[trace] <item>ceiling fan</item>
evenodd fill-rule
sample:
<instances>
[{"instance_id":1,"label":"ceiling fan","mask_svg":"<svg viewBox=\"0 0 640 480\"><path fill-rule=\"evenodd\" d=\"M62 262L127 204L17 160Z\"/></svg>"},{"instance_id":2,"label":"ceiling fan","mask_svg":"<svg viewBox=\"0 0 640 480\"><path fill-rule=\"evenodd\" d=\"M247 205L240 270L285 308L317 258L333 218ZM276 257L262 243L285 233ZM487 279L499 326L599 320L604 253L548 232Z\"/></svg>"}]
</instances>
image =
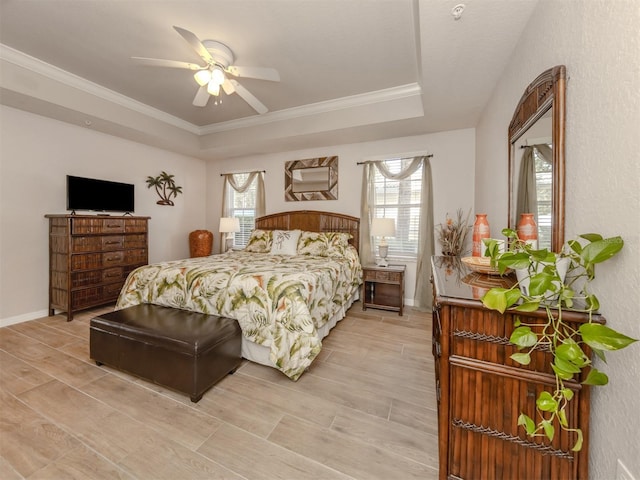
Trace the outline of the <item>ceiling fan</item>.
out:
<instances>
[{"instance_id":1,"label":"ceiling fan","mask_svg":"<svg viewBox=\"0 0 640 480\"><path fill-rule=\"evenodd\" d=\"M228 95L236 93L261 115L268 111L267 107L236 80L226 76L228 75L239 78L249 78L279 82L280 78L278 71L272 68L239 66L233 64L235 59L232 51L225 45L220 42L212 40L200 40L194 33L179 27L172 27L188 42L205 63L204 65L172 60L138 57L131 58L144 65L188 69L196 72L194 77L199 86L192 105L199 107L206 107L210 97L214 95L216 104L221 103L220 94L220 88Z\"/></svg>"}]
</instances>

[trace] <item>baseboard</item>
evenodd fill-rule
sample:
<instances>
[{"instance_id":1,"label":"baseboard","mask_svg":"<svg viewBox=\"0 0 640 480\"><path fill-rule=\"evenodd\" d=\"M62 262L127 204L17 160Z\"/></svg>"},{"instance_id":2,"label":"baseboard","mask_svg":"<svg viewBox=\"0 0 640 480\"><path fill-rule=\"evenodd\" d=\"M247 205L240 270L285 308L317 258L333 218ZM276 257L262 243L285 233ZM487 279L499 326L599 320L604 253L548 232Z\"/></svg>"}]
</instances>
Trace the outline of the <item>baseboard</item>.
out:
<instances>
[{"instance_id":1,"label":"baseboard","mask_svg":"<svg viewBox=\"0 0 640 480\"><path fill-rule=\"evenodd\" d=\"M0 328L3 327L25 322L28 321L48 316L50 311L46 310L43 310L41 311L31 312L16 316L0 319Z\"/></svg>"}]
</instances>

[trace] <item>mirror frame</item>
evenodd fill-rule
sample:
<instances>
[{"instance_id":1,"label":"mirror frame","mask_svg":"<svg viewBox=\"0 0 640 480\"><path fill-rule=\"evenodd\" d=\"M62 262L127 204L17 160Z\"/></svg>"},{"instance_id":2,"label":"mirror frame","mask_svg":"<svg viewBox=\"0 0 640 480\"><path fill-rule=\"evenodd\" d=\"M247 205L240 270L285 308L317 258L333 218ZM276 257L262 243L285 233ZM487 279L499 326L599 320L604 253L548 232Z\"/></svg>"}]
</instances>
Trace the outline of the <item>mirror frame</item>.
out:
<instances>
[{"instance_id":1,"label":"mirror frame","mask_svg":"<svg viewBox=\"0 0 640 480\"><path fill-rule=\"evenodd\" d=\"M338 156L333 156L329 157L322 157L285 162L285 188L284 192L286 201L323 200L336 200L338 197ZM293 171L299 169L320 168L323 167L329 167L328 189L324 190L299 192L293 192Z\"/></svg>"},{"instance_id":2,"label":"mirror frame","mask_svg":"<svg viewBox=\"0 0 640 480\"><path fill-rule=\"evenodd\" d=\"M560 252L564 243L565 215L565 107L566 69L564 65L558 65L547 70L538 76L527 88L523 94L516 108L508 129L509 154L508 177L509 184L508 215L508 227L515 230L517 226L517 220L512 220L512 212L515 208L514 201L514 186L516 173L514 168L515 156L515 142L540 118L550 109L552 110L552 140L553 148L552 171L552 200L551 251Z\"/></svg>"}]
</instances>

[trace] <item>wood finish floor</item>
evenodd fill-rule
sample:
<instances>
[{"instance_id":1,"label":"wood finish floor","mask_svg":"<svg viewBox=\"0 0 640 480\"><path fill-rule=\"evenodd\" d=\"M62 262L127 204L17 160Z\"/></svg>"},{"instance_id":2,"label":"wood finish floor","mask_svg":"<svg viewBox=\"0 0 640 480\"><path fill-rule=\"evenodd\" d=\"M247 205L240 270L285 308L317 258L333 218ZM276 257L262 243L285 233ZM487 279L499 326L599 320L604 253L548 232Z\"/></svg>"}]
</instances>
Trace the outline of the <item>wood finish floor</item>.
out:
<instances>
[{"instance_id":1,"label":"wood finish floor","mask_svg":"<svg viewBox=\"0 0 640 480\"><path fill-rule=\"evenodd\" d=\"M71 323L62 316L47 317L0 329L0 476L3 480L20 479L296 479L437 479L437 422L431 339L431 316L407 307L404 316L378 310L363 311L358 302L323 342L323 350L307 372L295 383L276 370L245 361L235 374L227 376L193 405L188 397L106 367L98 367L89 357L89 318L112 308L101 308L78 314Z\"/></svg>"}]
</instances>

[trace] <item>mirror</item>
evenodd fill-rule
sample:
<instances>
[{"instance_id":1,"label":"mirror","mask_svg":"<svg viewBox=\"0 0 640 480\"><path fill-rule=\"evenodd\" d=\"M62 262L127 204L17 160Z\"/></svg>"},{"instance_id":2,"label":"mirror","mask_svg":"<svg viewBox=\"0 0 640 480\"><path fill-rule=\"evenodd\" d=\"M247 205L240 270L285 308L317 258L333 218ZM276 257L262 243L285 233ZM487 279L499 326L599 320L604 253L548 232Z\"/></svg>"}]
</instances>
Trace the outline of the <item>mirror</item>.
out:
<instances>
[{"instance_id":1,"label":"mirror","mask_svg":"<svg viewBox=\"0 0 640 480\"><path fill-rule=\"evenodd\" d=\"M559 252L564 242L564 190L565 162L564 157L566 68L562 64L543 72L527 87L516 108L508 130L509 152L509 189L508 228L516 229L521 213L533 213L538 227L538 248L548 248L552 251Z\"/></svg>"},{"instance_id":2,"label":"mirror","mask_svg":"<svg viewBox=\"0 0 640 480\"><path fill-rule=\"evenodd\" d=\"M324 191L329 189L329 167L316 167L314 168L300 168L292 170L292 192L296 193L320 191Z\"/></svg>"},{"instance_id":3,"label":"mirror","mask_svg":"<svg viewBox=\"0 0 640 480\"><path fill-rule=\"evenodd\" d=\"M338 175L338 156L333 156L291 161L287 161L285 165L285 200L290 201L313 200L328 200L337 199Z\"/></svg>"}]
</instances>

